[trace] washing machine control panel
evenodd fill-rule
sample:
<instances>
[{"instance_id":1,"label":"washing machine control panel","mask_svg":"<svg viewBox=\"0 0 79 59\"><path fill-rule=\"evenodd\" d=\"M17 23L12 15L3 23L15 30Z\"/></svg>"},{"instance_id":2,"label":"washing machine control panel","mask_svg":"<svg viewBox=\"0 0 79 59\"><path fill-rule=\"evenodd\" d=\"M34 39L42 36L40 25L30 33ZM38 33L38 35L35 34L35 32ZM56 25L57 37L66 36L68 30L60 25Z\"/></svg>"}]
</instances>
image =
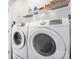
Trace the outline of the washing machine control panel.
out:
<instances>
[{"instance_id":1,"label":"washing machine control panel","mask_svg":"<svg viewBox=\"0 0 79 59\"><path fill-rule=\"evenodd\" d=\"M59 18L55 19L45 20L35 21L37 22L31 22L29 26L42 26L55 25L68 25L69 23L69 19L67 18L60 18L58 19Z\"/></svg>"}]
</instances>

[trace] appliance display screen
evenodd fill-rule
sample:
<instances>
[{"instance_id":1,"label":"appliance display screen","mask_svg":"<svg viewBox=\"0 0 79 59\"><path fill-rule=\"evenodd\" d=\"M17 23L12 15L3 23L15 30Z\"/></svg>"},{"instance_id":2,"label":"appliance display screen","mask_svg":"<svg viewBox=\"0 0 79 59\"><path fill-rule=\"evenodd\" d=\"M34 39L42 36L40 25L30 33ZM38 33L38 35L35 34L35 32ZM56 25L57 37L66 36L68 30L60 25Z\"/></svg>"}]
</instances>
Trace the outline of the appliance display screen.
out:
<instances>
[{"instance_id":1,"label":"appliance display screen","mask_svg":"<svg viewBox=\"0 0 79 59\"><path fill-rule=\"evenodd\" d=\"M62 24L62 20L51 20L49 23L50 25L61 24Z\"/></svg>"}]
</instances>

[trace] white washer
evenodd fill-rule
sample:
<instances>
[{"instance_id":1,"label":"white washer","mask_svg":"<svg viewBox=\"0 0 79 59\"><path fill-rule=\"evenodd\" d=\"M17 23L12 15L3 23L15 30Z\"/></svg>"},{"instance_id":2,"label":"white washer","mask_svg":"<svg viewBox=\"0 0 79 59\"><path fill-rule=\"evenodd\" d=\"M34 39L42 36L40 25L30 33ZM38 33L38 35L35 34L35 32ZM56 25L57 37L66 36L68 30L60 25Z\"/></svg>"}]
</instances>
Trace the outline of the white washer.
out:
<instances>
[{"instance_id":1,"label":"white washer","mask_svg":"<svg viewBox=\"0 0 79 59\"><path fill-rule=\"evenodd\" d=\"M29 59L70 59L70 29L69 24L70 26L69 21L67 18L63 18L61 19L46 20L35 22L31 22L29 25L29 29L28 33L29 31L28 36L28 51Z\"/></svg>"},{"instance_id":2,"label":"white washer","mask_svg":"<svg viewBox=\"0 0 79 59\"><path fill-rule=\"evenodd\" d=\"M28 24L23 25L25 24L17 24L13 26L12 31L12 43L13 55L13 59L28 59L28 58L27 55L28 57L27 50L27 30Z\"/></svg>"}]
</instances>

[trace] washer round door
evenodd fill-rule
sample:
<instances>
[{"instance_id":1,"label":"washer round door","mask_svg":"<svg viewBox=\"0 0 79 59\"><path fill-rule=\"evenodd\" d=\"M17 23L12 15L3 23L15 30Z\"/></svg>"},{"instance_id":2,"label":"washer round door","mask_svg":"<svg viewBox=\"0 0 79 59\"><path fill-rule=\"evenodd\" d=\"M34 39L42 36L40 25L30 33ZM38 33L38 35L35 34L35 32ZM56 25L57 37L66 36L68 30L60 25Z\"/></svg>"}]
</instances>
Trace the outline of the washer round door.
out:
<instances>
[{"instance_id":1,"label":"washer round door","mask_svg":"<svg viewBox=\"0 0 79 59\"><path fill-rule=\"evenodd\" d=\"M54 57L64 57L66 50L65 42L64 41L62 37L56 32L50 29L44 28L38 28L37 30L33 31L31 37L30 35L29 43L30 47L33 51L35 54L35 55L39 55L39 57L44 57L49 56L53 58Z\"/></svg>"},{"instance_id":2,"label":"washer round door","mask_svg":"<svg viewBox=\"0 0 79 59\"><path fill-rule=\"evenodd\" d=\"M25 43L25 38L24 34L21 29L17 28L19 29L13 29L12 33L12 37L13 47L20 49L23 48L23 47Z\"/></svg>"}]
</instances>

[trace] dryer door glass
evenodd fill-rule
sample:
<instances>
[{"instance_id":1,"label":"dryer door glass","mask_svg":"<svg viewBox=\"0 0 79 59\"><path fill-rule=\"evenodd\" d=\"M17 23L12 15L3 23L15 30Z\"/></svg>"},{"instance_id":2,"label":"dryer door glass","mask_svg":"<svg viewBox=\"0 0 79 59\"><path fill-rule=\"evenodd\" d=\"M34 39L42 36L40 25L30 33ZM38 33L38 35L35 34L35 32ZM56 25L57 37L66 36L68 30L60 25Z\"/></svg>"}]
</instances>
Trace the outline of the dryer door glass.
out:
<instances>
[{"instance_id":1,"label":"dryer door glass","mask_svg":"<svg viewBox=\"0 0 79 59\"><path fill-rule=\"evenodd\" d=\"M33 44L36 51L40 54L44 56L49 56L53 54L54 54L54 53L56 49L56 45L54 39L53 41L53 37L52 39L49 35L41 33L41 34L36 35L33 40Z\"/></svg>"},{"instance_id":2,"label":"dryer door glass","mask_svg":"<svg viewBox=\"0 0 79 59\"><path fill-rule=\"evenodd\" d=\"M21 34L19 32L15 32L14 37L14 41L16 45L20 45L22 40Z\"/></svg>"}]
</instances>

